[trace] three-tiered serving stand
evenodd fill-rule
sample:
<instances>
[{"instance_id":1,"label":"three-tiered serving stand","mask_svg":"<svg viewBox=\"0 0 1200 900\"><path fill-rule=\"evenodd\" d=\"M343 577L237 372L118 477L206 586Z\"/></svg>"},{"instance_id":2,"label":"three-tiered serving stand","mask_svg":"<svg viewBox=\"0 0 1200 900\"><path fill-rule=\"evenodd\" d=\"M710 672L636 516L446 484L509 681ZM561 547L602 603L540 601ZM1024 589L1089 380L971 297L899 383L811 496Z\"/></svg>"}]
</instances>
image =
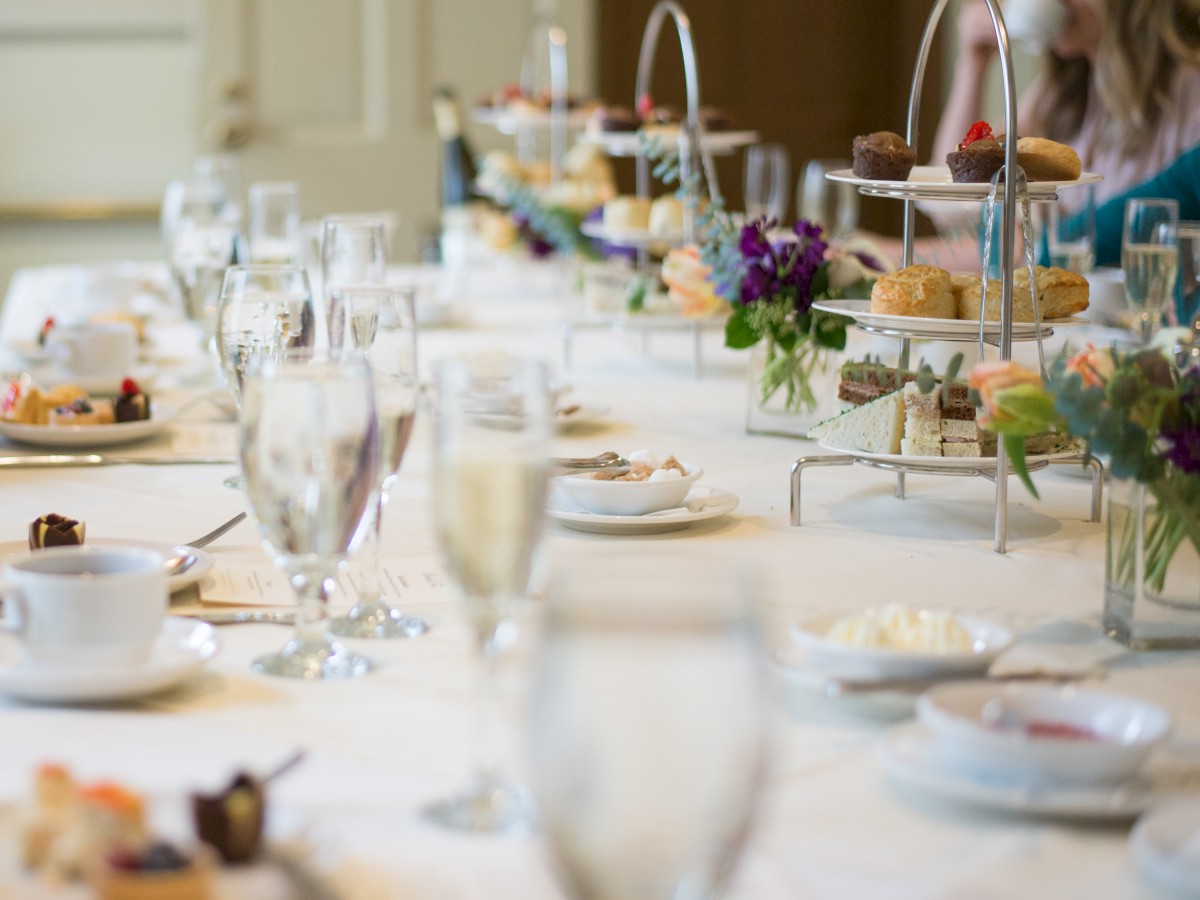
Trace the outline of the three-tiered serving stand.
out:
<instances>
[{"instance_id":1,"label":"three-tiered serving stand","mask_svg":"<svg viewBox=\"0 0 1200 900\"><path fill-rule=\"evenodd\" d=\"M868 320L855 322L859 329L896 338L900 341L898 368L908 368L911 340L921 338L977 342L981 360L986 345L996 346L1001 360L1010 360L1014 338L1012 300L1016 210L1019 196L1026 206L1030 193L1018 168L1015 136L1017 117L1011 54L1007 31L997 0L986 0L998 43L1004 90L1006 143L1003 172L1018 174L990 185L980 184L976 193L969 190L949 194L927 182L860 182L858 191L866 195L890 197L904 201L903 266L912 265L916 202L922 200L990 200L989 208L1002 193L1000 289L1001 293L999 329L985 328L986 303L982 303L978 334L931 332L923 330L918 319L911 328L891 319L885 328ZM801 478L806 468L857 464L895 472L895 497L904 499L906 474L977 476L995 482L994 551L1005 554L1007 543L1007 496L1009 465L1003 441L998 441L996 457L976 460L954 459L952 465L937 457L899 458L846 450L833 455L800 457L792 464L790 507L792 525L801 525ZM936 0L927 21L915 67L908 109L907 142L915 150L918 144L918 115L925 70L934 35L948 0ZM1080 451L1028 459L1028 470L1037 471L1051 464L1089 465L1092 483L1090 521L1100 521L1103 467L1099 461ZM1038 341L1039 359L1042 359L1041 338L1053 331L1040 323L1033 277L1035 325L1021 337ZM1039 195L1038 200L1057 201L1056 191ZM1033 253L1027 241L1026 253Z\"/></svg>"}]
</instances>

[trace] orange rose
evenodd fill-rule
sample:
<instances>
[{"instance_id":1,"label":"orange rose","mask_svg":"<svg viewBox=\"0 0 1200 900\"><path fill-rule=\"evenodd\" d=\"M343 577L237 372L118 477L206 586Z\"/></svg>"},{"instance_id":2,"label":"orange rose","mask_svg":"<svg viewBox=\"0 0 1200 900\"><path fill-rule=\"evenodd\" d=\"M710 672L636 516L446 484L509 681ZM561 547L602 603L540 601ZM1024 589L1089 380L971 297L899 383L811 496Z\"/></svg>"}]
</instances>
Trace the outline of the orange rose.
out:
<instances>
[{"instance_id":1,"label":"orange rose","mask_svg":"<svg viewBox=\"0 0 1200 900\"><path fill-rule=\"evenodd\" d=\"M1113 373L1115 365L1112 352L1107 350L1098 350L1089 342L1087 349L1077 354L1066 362L1066 370L1080 375L1086 385L1092 387L1101 387L1107 384Z\"/></svg>"}]
</instances>

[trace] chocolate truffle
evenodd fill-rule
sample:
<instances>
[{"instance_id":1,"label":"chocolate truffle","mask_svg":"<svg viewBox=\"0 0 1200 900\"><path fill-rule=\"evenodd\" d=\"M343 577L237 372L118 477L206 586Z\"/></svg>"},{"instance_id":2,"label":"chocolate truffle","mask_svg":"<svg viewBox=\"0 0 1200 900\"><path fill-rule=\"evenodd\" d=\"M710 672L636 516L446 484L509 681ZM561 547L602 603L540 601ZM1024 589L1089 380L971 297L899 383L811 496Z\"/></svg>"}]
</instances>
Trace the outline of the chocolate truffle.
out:
<instances>
[{"instance_id":1,"label":"chocolate truffle","mask_svg":"<svg viewBox=\"0 0 1200 900\"><path fill-rule=\"evenodd\" d=\"M85 526L82 522L54 513L40 517L29 525L29 546L32 551L48 547L83 545L85 536Z\"/></svg>"}]
</instances>

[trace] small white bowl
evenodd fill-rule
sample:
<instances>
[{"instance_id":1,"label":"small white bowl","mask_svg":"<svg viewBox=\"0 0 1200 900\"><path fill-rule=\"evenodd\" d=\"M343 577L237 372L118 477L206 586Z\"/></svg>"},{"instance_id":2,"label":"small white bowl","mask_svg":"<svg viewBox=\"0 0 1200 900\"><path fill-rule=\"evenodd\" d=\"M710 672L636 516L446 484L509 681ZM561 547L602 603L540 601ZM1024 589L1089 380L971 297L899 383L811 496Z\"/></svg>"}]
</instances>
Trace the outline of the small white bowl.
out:
<instances>
[{"instance_id":1,"label":"small white bowl","mask_svg":"<svg viewBox=\"0 0 1200 900\"><path fill-rule=\"evenodd\" d=\"M968 633L973 641L971 651L952 653L920 652L892 649L860 647L825 638L831 627L841 617L838 613L810 618L792 626L791 633L795 642L805 648L812 666L836 672L842 675L881 679L966 676L985 672L999 655L1011 645L1014 636L1009 629L989 621L969 616L956 616L957 621Z\"/></svg>"},{"instance_id":2,"label":"small white bowl","mask_svg":"<svg viewBox=\"0 0 1200 900\"><path fill-rule=\"evenodd\" d=\"M1160 706L1132 697L1069 686L964 683L939 686L923 694L916 703L917 717L936 737L939 754L948 764L989 777L1080 785L1118 783L1131 777L1152 750L1168 738L1172 725L1171 715Z\"/></svg>"},{"instance_id":3,"label":"small white bowl","mask_svg":"<svg viewBox=\"0 0 1200 900\"><path fill-rule=\"evenodd\" d=\"M701 467L680 461L687 473L677 478L666 478L655 481L623 481L594 479L587 473L559 476L557 480L560 488L569 500L588 512L601 515L624 516L637 516L682 506L692 486L704 473Z\"/></svg>"}]
</instances>

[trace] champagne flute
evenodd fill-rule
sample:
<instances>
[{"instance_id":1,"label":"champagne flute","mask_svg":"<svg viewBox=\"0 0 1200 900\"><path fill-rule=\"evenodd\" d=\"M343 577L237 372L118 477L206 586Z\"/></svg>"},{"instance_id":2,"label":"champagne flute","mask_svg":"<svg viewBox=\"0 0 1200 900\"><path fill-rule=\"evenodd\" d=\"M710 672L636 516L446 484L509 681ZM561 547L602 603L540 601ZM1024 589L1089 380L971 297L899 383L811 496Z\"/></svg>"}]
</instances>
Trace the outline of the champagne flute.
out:
<instances>
[{"instance_id":1,"label":"champagne flute","mask_svg":"<svg viewBox=\"0 0 1200 900\"><path fill-rule=\"evenodd\" d=\"M418 637L429 627L422 619L406 615L383 600L379 577L382 516L388 501L388 489L397 474L409 442L415 418L419 389L416 357L417 331L413 288L381 285L337 287L334 292L340 307L346 311L353 352L365 354L370 364L374 381L381 445L381 463L372 514L372 527L367 529L364 539L367 564L357 602L344 617L335 618L332 631L339 636L374 638Z\"/></svg>"},{"instance_id":2,"label":"champagne flute","mask_svg":"<svg viewBox=\"0 0 1200 900\"><path fill-rule=\"evenodd\" d=\"M728 568L689 557L654 554L639 562L626 552L600 556L552 578L543 630L535 658L530 733L533 788L553 860L571 896L593 900L628 900L713 897L723 888L748 835L765 768L768 708L758 622L746 580Z\"/></svg>"},{"instance_id":3,"label":"champagne flute","mask_svg":"<svg viewBox=\"0 0 1200 900\"><path fill-rule=\"evenodd\" d=\"M1125 293L1135 317L1142 342L1148 345L1158 331L1164 311L1173 298L1178 265L1178 230L1179 210L1177 201L1158 198L1137 198L1126 201L1122 248L1122 266L1125 278Z\"/></svg>"},{"instance_id":4,"label":"champagne flute","mask_svg":"<svg viewBox=\"0 0 1200 900\"><path fill-rule=\"evenodd\" d=\"M532 825L533 813L526 789L501 775L492 745L495 674L503 642L514 631L519 605L529 591L543 528L548 487L549 450L553 413L546 369L540 364L500 355L443 361L435 370L435 400L434 519L441 551L484 663L477 708L476 771L473 779L462 792L424 808L425 818L445 826L483 832L525 831Z\"/></svg>"},{"instance_id":5,"label":"champagne flute","mask_svg":"<svg viewBox=\"0 0 1200 900\"><path fill-rule=\"evenodd\" d=\"M334 289L349 285L383 284L386 276L387 258L385 225L383 220L367 217L337 216L323 220L321 248L322 294L325 304L324 313L330 350L336 354L345 344L347 322L345 315L334 296Z\"/></svg>"},{"instance_id":6,"label":"champagne flute","mask_svg":"<svg viewBox=\"0 0 1200 900\"><path fill-rule=\"evenodd\" d=\"M265 549L286 573L297 595L296 635L276 654L256 659L254 669L264 673L304 679L358 678L371 670L371 662L336 643L329 631L326 585L356 543L373 493L379 466L379 446L373 384L369 366L364 358L314 359L310 351L297 349L246 374L239 423L239 449L249 505L258 522Z\"/></svg>"},{"instance_id":7,"label":"champagne flute","mask_svg":"<svg viewBox=\"0 0 1200 900\"><path fill-rule=\"evenodd\" d=\"M1046 230L1047 248L1051 265L1083 275L1091 271L1094 265L1096 236L1096 218L1094 188L1088 187L1085 191L1086 198L1082 208L1072 213L1063 210L1059 203L1053 203L1048 206Z\"/></svg>"},{"instance_id":8,"label":"champagne flute","mask_svg":"<svg viewBox=\"0 0 1200 900\"><path fill-rule=\"evenodd\" d=\"M798 216L820 225L829 238L842 238L854 231L858 224L860 209L858 192L854 185L832 181L825 177L827 173L851 168L851 161L843 159L815 159L808 162L797 187L797 208Z\"/></svg>"},{"instance_id":9,"label":"champagne flute","mask_svg":"<svg viewBox=\"0 0 1200 900\"><path fill-rule=\"evenodd\" d=\"M247 242L251 262L263 264L303 265L300 208L300 188L296 182L258 182L250 186Z\"/></svg>"},{"instance_id":10,"label":"champagne flute","mask_svg":"<svg viewBox=\"0 0 1200 900\"><path fill-rule=\"evenodd\" d=\"M765 217L781 222L786 211L788 185L790 181L790 162L786 148L778 144L760 144L747 148L745 162L745 210L747 219L752 220Z\"/></svg>"}]
</instances>

